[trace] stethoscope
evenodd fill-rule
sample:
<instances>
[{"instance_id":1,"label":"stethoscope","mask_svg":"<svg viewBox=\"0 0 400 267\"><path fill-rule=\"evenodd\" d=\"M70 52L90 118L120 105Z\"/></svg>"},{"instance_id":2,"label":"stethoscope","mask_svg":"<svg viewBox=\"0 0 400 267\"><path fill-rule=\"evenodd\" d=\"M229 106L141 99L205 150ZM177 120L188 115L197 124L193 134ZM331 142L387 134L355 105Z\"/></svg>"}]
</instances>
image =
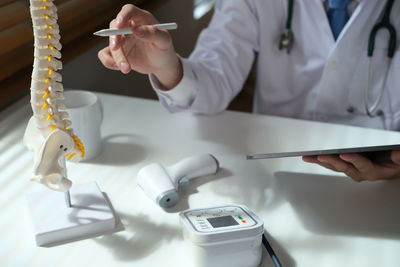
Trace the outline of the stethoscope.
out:
<instances>
[{"instance_id":1,"label":"stethoscope","mask_svg":"<svg viewBox=\"0 0 400 267\"><path fill-rule=\"evenodd\" d=\"M384 114L382 110L376 110L381 100L385 88L390 65L394 55L396 46L396 30L390 20L390 16L394 0L387 0L383 16L373 27L369 36L367 56L368 56L368 65L367 84L364 93L364 103L366 114L370 117L383 116ZM371 60L374 52L375 40L377 32L382 29L386 29L389 33L388 60L381 89L378 96L370 107L370 103L369 96L370 86ZM284 32L281 34L279 44L279 50L286 49L286 53L290 54L294 41L294 36L291 27L293 12L294 0L288 0L287 18ZM355 113L355 108L350 106L347 110L350 113Z\"/></svg>"}]
</instances>

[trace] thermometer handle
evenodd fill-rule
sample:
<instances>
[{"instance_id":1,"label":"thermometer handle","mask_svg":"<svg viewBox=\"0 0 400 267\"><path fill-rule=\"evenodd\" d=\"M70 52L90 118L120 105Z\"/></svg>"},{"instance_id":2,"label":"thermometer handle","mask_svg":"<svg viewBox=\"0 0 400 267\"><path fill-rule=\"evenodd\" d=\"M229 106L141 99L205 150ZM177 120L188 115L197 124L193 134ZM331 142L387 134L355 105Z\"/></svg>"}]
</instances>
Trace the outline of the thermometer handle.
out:
<instances>
[{"instance_id":1,"label":"thermometer handle","mask_svg":"<svg viewBox=\"0 0 400 267\"><path fill-rule=\"evenodd\" d=\"M206 175L214 174L218 172L219 168L219 163L217 159L213 155L209 154L203 154L201 155L193 156L182 160L175 164L167 168L166 169L176 189L178 186L180 179L185 178L189 179Z\"/></svg>"}]
</instances>

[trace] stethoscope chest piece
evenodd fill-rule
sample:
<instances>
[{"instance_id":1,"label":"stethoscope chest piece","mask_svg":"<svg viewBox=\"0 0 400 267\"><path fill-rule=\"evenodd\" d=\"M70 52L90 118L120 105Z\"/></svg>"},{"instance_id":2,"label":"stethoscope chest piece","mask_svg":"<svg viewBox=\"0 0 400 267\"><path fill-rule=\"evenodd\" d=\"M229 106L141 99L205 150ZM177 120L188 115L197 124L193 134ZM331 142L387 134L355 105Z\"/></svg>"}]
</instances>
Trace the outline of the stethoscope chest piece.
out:
<instances>
[{"instance_id":1,"label":"stethoscope chest piece","mask_svg":"<svg viewBox=\"0 0 400 267\"><path fill-rule=\"evenodd\" d=\"M294 37L293 32L289 29L286 28L284 32L281 34L279 44L279 50L286 49L287 54L290 54L290 52L293 46L294 41Z\"/></svg>"}]
</instances>

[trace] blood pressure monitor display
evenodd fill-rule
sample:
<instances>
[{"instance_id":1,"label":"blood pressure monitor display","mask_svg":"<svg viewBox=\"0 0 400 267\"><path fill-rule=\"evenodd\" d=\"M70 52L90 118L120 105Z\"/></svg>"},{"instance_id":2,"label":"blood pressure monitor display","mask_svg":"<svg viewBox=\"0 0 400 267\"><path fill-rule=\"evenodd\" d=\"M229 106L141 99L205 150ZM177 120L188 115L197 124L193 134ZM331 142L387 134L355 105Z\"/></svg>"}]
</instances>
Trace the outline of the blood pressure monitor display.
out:
<instances>
[{"instance_id":1,"label":"blood pressure monitor display","mask_svg":"<svg viewBox=\"0 0 400 267\"><path fill-rule=\"evenodd\" d=\"M201 232L213 232L218 231L218 232L235 229L250 227L256 224L256 221L250 216L248 212L243 209L239 206L222 206L222 207L199 209L187 211L183 215L193 227L196 231Z\"/></svg>"},{"instance_id":2,"label":"blood pressure monitor display","mask_svg":"<svg viewBox=\"0 0 400 267\"><path fill-rule=\"evenodd\" d=\"M207 220L212 226L212 227L216 228L229 226L238 225L238 222L231 216L223 216L221 217L207 218Z\"/></svg>"}]
</instances>

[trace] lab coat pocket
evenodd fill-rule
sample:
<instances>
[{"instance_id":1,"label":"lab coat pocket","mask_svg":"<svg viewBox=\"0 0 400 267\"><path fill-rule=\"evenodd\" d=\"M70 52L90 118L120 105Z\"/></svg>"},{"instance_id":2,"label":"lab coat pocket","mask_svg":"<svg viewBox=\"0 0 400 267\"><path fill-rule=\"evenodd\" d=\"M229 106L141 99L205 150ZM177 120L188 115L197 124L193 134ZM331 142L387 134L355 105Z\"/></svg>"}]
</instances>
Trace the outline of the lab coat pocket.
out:
<instances>
[{"instance_id":1,"label":"lab coat pocket","mask_svg":"<svg viewBox=\"0 0 400 267\"><path fill-rule=\"evenodd\" d=\"M385 90L387 90L387 105L384 101L382 109L389 117L391 114L392 123L394 127L393 129L400 130L400 51L398 50L392 60L391 65L389 71Z\"/></svg>"},{"instance_id":2,"label":"lab coat pocket","mask_svg":"<svg viewBox=\"0 0 400 267\"><path fill-rule=\"evenodd\" d=\"M370 108L378 98L384 83L385 72L388 71L386 83L381 100L378 105L377 109L381 109L384 113L387 119L391 120L400 115L400 91L399 87L400 81L400 52L396 53L390 65L389 70L387 70L387 65L389 60L387 56L387 49L379 48L374 50L374 55L371 59L367 57L367 51L364 51L358 62L349 86L349 106L360 112L365 112L365 96L367 87L369 87L368 92L369 101L368 105ZM370 70L370 74L368 75L369 64L371 65Z\"/></svg>"},{"instance_id":3,"label":"lab coat pocket","mask_svg":"<svg viewBox=\"0 0 400 267\"><path fill-rule=\"evenodd\" d=\"M392 60L388 72L388 74L385 91L386 90L388 91L384 95L387 99L382 104L382 108L385 113L386 111L388 115L392 114L393 119L397 120L400 116L400 52L398 49ZM386 70L386 64L381 68ZM383 77L381 80L383 81Z\"/></svg>"}]
</instances>

